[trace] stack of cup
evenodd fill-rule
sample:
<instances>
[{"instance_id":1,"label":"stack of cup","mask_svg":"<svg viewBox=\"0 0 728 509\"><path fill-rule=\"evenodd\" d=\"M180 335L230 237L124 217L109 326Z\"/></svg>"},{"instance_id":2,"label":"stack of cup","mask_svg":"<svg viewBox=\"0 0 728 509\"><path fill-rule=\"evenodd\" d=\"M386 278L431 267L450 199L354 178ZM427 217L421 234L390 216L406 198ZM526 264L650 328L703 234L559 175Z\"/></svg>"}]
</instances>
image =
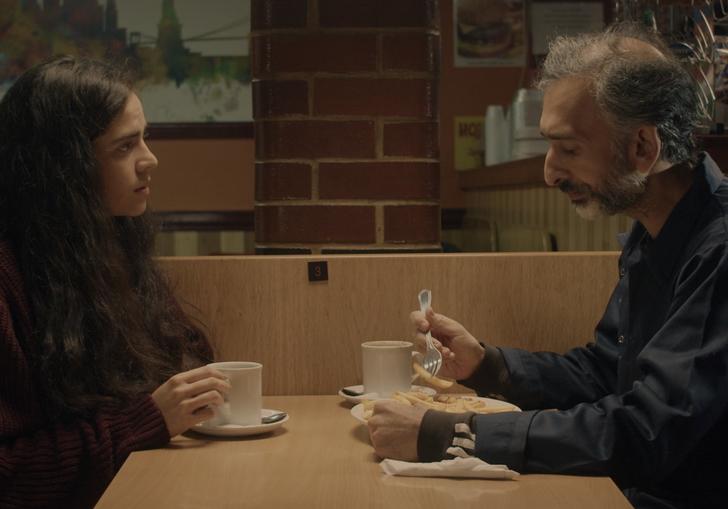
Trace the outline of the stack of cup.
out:
<instances>
[{"instance_id":1,"label":"stack of cup","mask_svg":"<svg viewBox=\"0 0 728 509\"><path fill-rule=\"evenodd\" d=\"M485 145L484 149L485 155L485 165L488 166L505 162L510 161L510 143L511 133L509 116L505 114L504 109L501 105L489 105L486 110L485 123Z\"/></svg>"},{"instance_id":2,"label":"stack of cup","mask_svg":"<svg viewBox=\"0 0 728 509\"><path fill-rule=\"evenodd\" d=\"M521 88L517 92L512 107L512 126L513 130L512 139L512 159L521 159L544 154L548 151L549 143L540 135L540 118L543 105L543 93L538 90Z\"/></svg>"}]
</instances>

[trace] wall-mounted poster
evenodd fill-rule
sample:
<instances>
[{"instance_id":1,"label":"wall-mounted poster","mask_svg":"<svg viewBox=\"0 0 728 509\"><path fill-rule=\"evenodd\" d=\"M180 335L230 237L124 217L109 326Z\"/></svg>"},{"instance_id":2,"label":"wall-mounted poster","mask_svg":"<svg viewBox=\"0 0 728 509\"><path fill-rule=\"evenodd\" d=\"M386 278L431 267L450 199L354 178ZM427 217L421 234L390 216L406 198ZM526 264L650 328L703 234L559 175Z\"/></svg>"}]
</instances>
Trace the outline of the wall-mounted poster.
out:
<instances>
[{"instance_id":1,"label":"wall-mounted poster","mask_svg":"<svg viewBox=\"0 0 728 509\"><path fill-rule=\"evenodd\" d=\"M456 116L454 119L454 167L457 171L474 169L484 166L484 143L483 139L484 119L482 116Z\"/></svg>"},{"instance_id":2,"label":"wall-mounted poster","mask_svg":"<svg viewBox=\"0 0 728 509\"><path fill-rule=\"evenodd\" d=\"M557 35L572 36L580 33L601 31L604 27L604 3L600 1L582 2L534 2L531 7L532 51L534 55L541 56L548 52L548 42Z\"/></svg>"},{"instance_id":3,"label":"wall-mounted poster","mask_svg":"<svg viewBox=\"0 0 728 509\"><path fill-rule=\"evenodd\" d=\"M133 68L139 78L137 85L149 124L198 124L204 126L213 124L251 122L252 116L248 38L250 27L250 0L56 0L0 0L0 96L4 93L24 70L53 56L65 54L90 56L101 59L125 62Z\"/></svg>"},{"instance_id":4,"label":"wall-mounted poster","mask_svg":"<svg viewBox=\"0 0 728 509\"><path fill-rule=\"evenodd\" d=\"M526 64L525 8L523 0L453 0L454 63L455 67L520 67Z\"/></svg>"}]
</instances>

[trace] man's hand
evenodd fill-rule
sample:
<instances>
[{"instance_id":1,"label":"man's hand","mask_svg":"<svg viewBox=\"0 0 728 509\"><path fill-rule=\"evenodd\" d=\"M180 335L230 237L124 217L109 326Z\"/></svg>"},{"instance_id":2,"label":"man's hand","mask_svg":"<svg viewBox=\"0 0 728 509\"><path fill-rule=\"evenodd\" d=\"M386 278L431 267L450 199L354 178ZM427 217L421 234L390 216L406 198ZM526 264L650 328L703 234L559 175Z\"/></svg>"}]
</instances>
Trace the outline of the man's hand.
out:
<instances>
[{"instance_id":1,"label":"man's hand","mask_svg":"<svg viewBox=\"0 0 728 509\"><path fill-rule=\"evenodd\" d=\"M475 338L458 322L435 312L430 307L425 314L420 311L411 312L410 319L416 328L415 343L418 349L424 353L426 346L425 333L430 330L436 347L441 350L443 357L443 363L438 376L460 380L465 379L472 375L481 363L485 355L485 351Z\"/></svg>"},{"instance_id":2,"label":"man's hand","mask_svg":"<svg viewBox=\"0 0 728 509\"><path fill-rule=\"evenodd\" d=\"M417 442L420 425L426 409L402 404L396 401L384 400L375 403L372 417L368 421L369 434L376 453L380 457L408 461L418 461Z\"/></svg>"},{"instance_id":3,"label":"man's hand","mask_svg":"<svg viewBox=\"0 0 728 509\"><path fill-rule=\"evenodd\" d=\"M192 370L176 374L154 391L151 396L163 415L170 437L175 436L185 431L194 425L210 419L215 415L212 407L222 405L224 401L223 395L229 391L231 387L225 376L220 372L208 366L204 366Z\"/></svg>"}]
</instances>

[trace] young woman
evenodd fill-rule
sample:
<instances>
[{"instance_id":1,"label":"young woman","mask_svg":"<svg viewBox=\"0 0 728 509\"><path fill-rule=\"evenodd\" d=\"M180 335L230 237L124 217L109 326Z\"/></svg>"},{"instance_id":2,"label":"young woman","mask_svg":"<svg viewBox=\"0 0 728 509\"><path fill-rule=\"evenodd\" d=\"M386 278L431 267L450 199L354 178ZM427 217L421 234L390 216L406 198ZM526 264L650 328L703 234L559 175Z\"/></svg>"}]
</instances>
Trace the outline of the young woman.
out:
<instances>
[{"instance_id":1,"label":"young woman","mask_svg":"<svg viewBox=\"0 0 728 509\"><path fill-rule=\"evenodd\" d=\"M102 62L64 57L33 68L20 77L0 101L0 507L92 507L131 451L164 446L171 437L210 417L230 387L222 374L204 365L213 358L206 336L182 313L152 261L153 230L146 210L152 174L158 162L145 142L146 123L142 106L124 73Z\"/></svg>"}]
</instances>

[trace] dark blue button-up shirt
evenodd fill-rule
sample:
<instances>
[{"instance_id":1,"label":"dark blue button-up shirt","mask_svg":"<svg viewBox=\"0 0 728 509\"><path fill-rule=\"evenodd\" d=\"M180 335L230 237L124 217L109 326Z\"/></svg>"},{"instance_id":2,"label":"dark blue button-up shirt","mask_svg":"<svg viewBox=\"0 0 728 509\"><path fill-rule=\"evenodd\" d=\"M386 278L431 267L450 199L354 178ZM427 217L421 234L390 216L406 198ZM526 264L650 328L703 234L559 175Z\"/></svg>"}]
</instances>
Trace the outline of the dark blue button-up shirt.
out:
<instances>
[{"instance_id":1,"label":"dark blue button-up shirt","mask_svg":"<svg viewBox=\"0 0 728 509\"><path fill-rule=\"evenodd\" d=\"M479 393L495 392L520 405L525 412L476 416L472 424L476 431L476 454L491 463L504 463L522 472L609 475L622 487L632 503L639 507L728 507L728 442L728 182L710 157L704 154L694 171L694 183L672 212L656 239L652 239L641 224L635 223L619 260L620 279L595 332L595 342L562 355L503 348L500 361L508 370L507 376L478 373L469 382L480 380ZM481 367L481 371L494 367L492 362Z\"/></svg>"}]
</instances>

